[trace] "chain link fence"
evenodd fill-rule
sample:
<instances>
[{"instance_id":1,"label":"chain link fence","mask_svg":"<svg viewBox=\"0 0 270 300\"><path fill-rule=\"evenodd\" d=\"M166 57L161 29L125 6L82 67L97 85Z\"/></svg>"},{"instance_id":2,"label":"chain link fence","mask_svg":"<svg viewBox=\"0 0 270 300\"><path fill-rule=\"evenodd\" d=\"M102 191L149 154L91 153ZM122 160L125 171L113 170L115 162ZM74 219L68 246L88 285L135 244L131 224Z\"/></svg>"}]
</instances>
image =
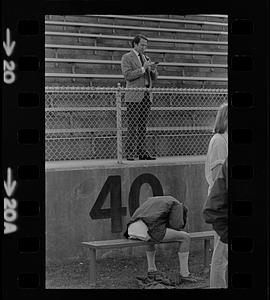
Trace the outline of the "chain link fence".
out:
<instances>
[{"instance_id":1,"label":"chain link fence","mask_svg":"<svg viewBox=\"0 0 270 300\"><path fill-rule=\"evenodd\" d=\"M152 156L160 157L206 155L209 141L212 135L212 129L218 108L222 103L227 102L227 89L190 89L156 88L149 89L143 88L138 89L124 88L119 86L110 88L106 87L46 87L45 93L46 135L46 161L77 160L108 159L117 159L119 163L128 156L136 158L146 152ZM133 103L139 98L143 101ZM125 99L131 101L127 103Z\"/></svg>"}]
</instances>

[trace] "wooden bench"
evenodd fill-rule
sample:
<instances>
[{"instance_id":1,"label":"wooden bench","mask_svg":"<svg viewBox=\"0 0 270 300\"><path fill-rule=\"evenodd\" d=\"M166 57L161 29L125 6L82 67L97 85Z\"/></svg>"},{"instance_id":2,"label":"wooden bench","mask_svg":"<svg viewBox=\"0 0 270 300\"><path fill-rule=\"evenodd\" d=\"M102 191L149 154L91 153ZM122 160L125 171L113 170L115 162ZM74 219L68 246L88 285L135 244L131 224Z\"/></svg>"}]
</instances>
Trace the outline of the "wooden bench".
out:
<instances>
[{"instance_id":1,"label":"wooden bench","mask_svg":"<svg viewBox=\"0 0 270 300\"><path fill-rule=\"evenodd\" d=\"M150 243L148 242L138 240L124 239L118 239L116 240L108 240L98 241L82 242L82 244L88 248L89 252L89 260L90 258L89 267L89 277L90 285L95 286L96 282L96 250L101 249L111 249L120 248L133 247L144 246ZM205 231L203 232L195 232L189 233L192 240L204 240L204 266L209 268L210 260L210 240L214 238L214 231ZM178 241L169 241L167 242L160 242L163 243L173 243Z\"/></svg>"}]
</instances>

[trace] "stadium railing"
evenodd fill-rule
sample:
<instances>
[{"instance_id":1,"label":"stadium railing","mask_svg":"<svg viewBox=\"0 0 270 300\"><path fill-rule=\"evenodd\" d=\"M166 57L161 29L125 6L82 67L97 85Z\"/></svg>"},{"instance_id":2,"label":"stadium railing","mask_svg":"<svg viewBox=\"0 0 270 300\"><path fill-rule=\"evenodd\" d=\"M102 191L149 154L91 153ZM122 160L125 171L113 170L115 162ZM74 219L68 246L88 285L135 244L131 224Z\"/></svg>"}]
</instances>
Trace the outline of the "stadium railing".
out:
<instances>
[{"instance_id":1,"label":"stadium railing","mask_svg":"<svg viewBox=\"0 0 270 300\"><path fill-rule=\"evenodd\" d=\"M126 154L127 121L126 104L124 98L126 93L134 90L135 94L146 89L127 89L119 85L116 87L46 87L45 94L46 106L45 110L46 120L46 161L75 160L114 159L121 163ZM218 107L222 103L227 101L227 89L187 89L165 88L153 88L147 90L153 93L153 101L147 125L147 147L151 155L161 157L205 155L207 150L208 143L212 135L211 131Z\"/></svg>"}]
</instances>

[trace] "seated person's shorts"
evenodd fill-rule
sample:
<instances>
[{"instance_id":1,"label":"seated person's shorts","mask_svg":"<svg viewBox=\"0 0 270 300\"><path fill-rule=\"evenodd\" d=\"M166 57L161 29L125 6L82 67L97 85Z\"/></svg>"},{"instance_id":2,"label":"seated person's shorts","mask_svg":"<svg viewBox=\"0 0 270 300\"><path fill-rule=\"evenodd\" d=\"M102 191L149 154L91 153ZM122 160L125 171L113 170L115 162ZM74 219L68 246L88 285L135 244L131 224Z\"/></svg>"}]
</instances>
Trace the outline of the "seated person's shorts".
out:
<instances>
[{"instance_id":1,"label":"seated person's shorts","mask_svg":"<svg viewBox=\"0 0 270 300\"><path fill-rule=\"evenodd\" d=\"M137 239L145 241L147 241L151 238L150 237L148 234L148 228L146 224L141 220L139 220L135 222L130 224L128 228L128 234L130 239Z\"/></svg>"}]
</instances>

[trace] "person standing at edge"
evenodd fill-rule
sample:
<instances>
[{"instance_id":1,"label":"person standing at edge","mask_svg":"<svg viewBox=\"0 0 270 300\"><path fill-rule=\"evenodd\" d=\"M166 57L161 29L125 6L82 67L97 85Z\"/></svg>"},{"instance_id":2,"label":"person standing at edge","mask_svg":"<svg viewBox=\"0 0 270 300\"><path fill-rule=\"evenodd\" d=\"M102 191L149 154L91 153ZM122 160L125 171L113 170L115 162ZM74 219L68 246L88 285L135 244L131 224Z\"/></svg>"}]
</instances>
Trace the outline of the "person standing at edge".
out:
<instances>
[{"instance_id":1,"label":"person standing at edge","mask_svg":"<svg viewBox=\"0 0 270 300\"><path fill-rule=\"evenodd\" d=\"M126 91L125 97L125 101L127 104L127 123L126 156L127 160L134 160L136 155L138 155L140 160L155 160L156 158L150 156L146 149L145 141L146 137L146 126L153 96L149 91L140 91L132 90L130 91ZM126 81L126 88L150 88L153 86L153 82L157 79L158 75L157 68L157 64L152 62L144 53L147 47L148 39L139 33L132 41L132 45L133 49L128 53L127 53L122 56L121 65L122 73Z\"/></svg>"},{"instance_id":2,"label":"person standing at edge","mask_svg":"<svg viewBox=\"0 0 270 300\"><path fill-rule=\"evenodd\" d=\"M228 155L228 103L223 103L219 108L217 113L213 130L214 134L209 143L208 150L206 158L205 167L205 177L208 184L209 185L208 190L208 195L209 195L214 182L219 170L224 162Z\"/></svg>"},{"instance_id":3,"label":"person standing at edge","mask_svg":"<svg viewBox=\"0 0 270 300\"><path fill-rule=\"evenodd\" d=\"M224 103L220 105L217 113L214 125L213 132L214 134L209 143L208 150L206 158L205 167L205 177L208 184L208 197L210 193L216 178L222 166L228 155L228 103ZM219 238L218 234L214 231L214 250L218 244ZM212 285L217 285L213 282L212 278L210 281ZM209 277L213 278L213 276L211 277L212 271Z\"/></svg>"},{"instance_id":4,"label":"person standing at edge","mask_svg":"<svg viewBox=\"0 0 270 300\"><path fill-rule=\"evenodd\" d=\"M210 288L228 288L228 168L227 166L228 162L227 158L222 166L219 170L216 178L209 194L206 202L203 208L203 216L206 223L212 224L214 230L217 235L215 242L214 249L211 262L210 279Z\"/></svg>"}]
</instances>

